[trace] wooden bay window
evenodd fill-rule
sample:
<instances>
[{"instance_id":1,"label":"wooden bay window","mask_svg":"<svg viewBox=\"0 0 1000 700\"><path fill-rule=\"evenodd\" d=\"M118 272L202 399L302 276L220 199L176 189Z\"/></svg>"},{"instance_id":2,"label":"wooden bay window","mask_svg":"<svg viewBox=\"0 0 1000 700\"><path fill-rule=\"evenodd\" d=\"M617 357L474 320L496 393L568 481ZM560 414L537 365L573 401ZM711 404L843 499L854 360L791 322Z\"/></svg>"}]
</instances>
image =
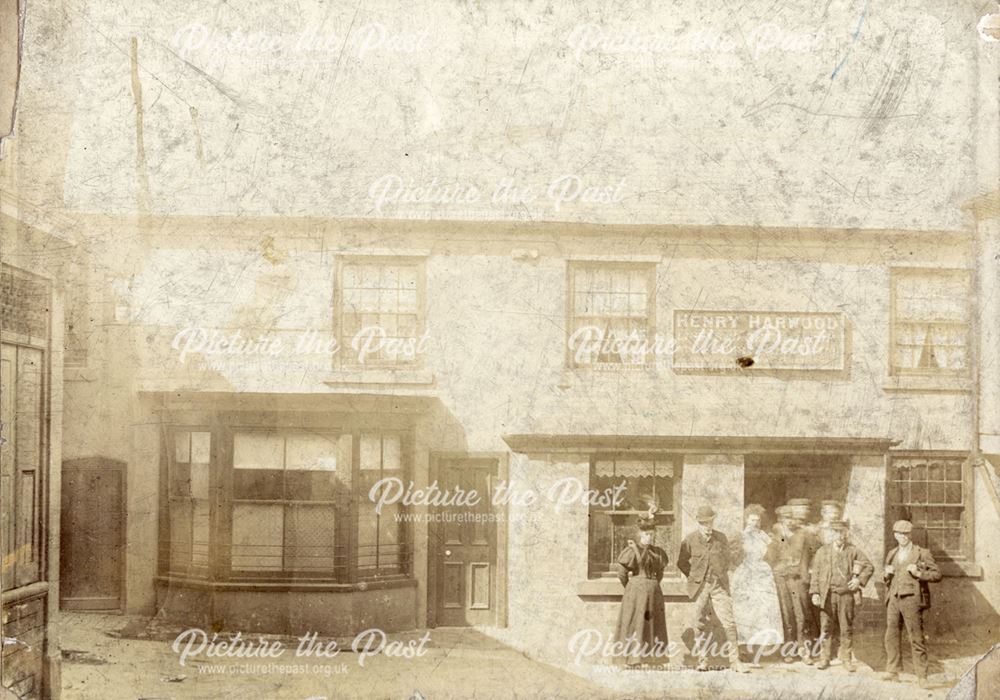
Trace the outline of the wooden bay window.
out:
<instances>
[{"instance_id":1,"label":"wooden bay window","mask_svg":"<svg viewBox=\"0 0 1000 700\"><path fill-rule=\"evenodd\" d=\"M341 583L410 573L405 524L396 516L405 509L399 506L386 507L379 517L368 499L368 490L382 475L394 475L405 481L411 477L406 433L387 433L205 426L172 428L170 433L167 474L168 531L164 557L168 573L213 580L250 581L308 580Z\"/></svg>"}]
</instances>

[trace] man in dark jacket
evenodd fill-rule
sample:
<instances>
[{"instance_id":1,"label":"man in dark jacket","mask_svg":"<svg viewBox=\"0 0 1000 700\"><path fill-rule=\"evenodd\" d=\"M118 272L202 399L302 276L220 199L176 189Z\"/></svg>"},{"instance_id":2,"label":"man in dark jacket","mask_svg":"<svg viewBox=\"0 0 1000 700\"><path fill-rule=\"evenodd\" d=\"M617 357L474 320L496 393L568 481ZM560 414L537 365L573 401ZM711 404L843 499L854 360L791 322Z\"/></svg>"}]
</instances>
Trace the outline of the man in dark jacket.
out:
<instances>
[{"instance_id":1,"label":"man in dark jacket","mask_svg":"<svg viewBox=\"0 0 1000 700\"><path fill-rule=\"evenodd\" d=\"M866 585L874 571L871 561L856 547L847 542L847 523L843 521L831 521L829 525L833 541L825 544L814 555L810 569L811 573L809 590L812 604L820 610L822 649L818 669L829 668L834 634L839 632L840 649L839 653L847 672L855 671L852 655L855 608L854 593Z\"/></svg>"},{"instance_id":2,"label":"man in dark jacket","mask_svg":"<svg viewBox=\"0 0 1000 700\"><path fill-rule=\"evenodd\" d=\"M899 520L894 524L893 531L898 547L892 549L886 556L883 577L887 586L885 647L887 656L887 667L881 678L887 680L898 680L901 667L901 626L905 624L910 642L914 668L921 687L928 687L928 661L923 626L923 611L930 607L929 582L941 581L942 575L929 550L918 546L911 541L912 525L908 520Z\"/></svg>"},{"instance_id":3,"label":"man in dark jacket","mask_svg":"<svg viewBox=\"0 0 1000 700\"><path fill-rule=\"evenodd\" d=\"M731 669L744 674L749 670L739 659L738 639L729 586L729 543L723 534L713 528L715 511L708 505L699 507L696 516L699 529L685 537L680 547L677 563L678 568L687 578L687 593L694 602L693 625L699 657L698 670L706 670L708 666L707 657L708 645L704 635L707 623L713 610L722 625L726 635Z\"/></svg>"}]
</instances>

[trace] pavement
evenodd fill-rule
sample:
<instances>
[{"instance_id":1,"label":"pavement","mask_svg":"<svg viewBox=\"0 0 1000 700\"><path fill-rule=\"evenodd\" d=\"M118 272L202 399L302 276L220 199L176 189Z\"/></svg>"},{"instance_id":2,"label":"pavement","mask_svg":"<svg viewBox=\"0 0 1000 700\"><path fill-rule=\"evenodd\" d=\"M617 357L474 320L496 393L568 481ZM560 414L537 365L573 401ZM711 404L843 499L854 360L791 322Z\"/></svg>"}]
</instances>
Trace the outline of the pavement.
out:
<instances>
[{"instance_id":1,"label":"pavement","mask_svg":"<svg viewBox=\"0 0 1000 700\"><path fill-rule=\"evenodd\" d=\"M589 664L556 666L533 660L503 629L439 628L389 635L392 645L378 654L358 654L350 649L352 639L338 640L336 649L315 647L310 655L295 656L298 639L266 637L272 657L239 658L190 654L181 665L183 645L173 648L179 630L145 617L86 613L61 614L62 700L169 700L194 699L331 700L335 698L437 699L442 698L758 698L769 700L800 698L942 698L987 649L980 643L943 642L932 648L932 689L919 689L912 674L904 673L901 684L881 681L868 661L874 659L877 636L857 640L858 672L849 674L840 664L823 671L801 664L767 660L746 675L726 670L699 672L690 669L626 670L614 666Z\"/></svg>"}]
</instances>

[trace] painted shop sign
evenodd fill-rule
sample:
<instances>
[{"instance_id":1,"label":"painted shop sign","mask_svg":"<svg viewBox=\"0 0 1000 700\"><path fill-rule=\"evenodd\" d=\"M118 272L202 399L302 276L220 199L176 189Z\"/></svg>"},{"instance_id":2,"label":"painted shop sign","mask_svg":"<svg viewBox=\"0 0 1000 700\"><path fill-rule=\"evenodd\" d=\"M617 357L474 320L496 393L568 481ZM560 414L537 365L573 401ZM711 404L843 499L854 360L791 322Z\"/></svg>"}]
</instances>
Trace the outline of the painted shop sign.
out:
<instances>
[{"instance_id":1,"label":"painted shop sign","mask_svg":"<svg viewBox=\"0 0 1000 700\"><path fill-rule=\"evenodd\" d=\"M674 315L674 349L671 366L678 370L818 370L835 371L845 369L847 338L846 322L842 313L675 310Z\"/></svg>"}]
</instances>

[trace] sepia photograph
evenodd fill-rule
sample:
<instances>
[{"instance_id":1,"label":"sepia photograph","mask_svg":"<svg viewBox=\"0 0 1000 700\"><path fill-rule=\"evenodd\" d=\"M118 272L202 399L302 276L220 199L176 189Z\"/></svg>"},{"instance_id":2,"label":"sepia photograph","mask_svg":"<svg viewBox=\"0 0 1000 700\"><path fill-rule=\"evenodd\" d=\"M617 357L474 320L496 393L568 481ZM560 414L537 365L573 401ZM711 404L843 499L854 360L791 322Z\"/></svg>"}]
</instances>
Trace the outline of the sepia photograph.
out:
<instances>
[{"instance_id":1,"label":"sepia photograph","mask_svg":"<svg viewBox=\"0 0 1000 700\"><path fill-rule=\"evenodd\" d=\"M0 700L642 700L983 700L1000 697L1000 2L987 0L0 0Z\"/></svg>"}]
</instances>

